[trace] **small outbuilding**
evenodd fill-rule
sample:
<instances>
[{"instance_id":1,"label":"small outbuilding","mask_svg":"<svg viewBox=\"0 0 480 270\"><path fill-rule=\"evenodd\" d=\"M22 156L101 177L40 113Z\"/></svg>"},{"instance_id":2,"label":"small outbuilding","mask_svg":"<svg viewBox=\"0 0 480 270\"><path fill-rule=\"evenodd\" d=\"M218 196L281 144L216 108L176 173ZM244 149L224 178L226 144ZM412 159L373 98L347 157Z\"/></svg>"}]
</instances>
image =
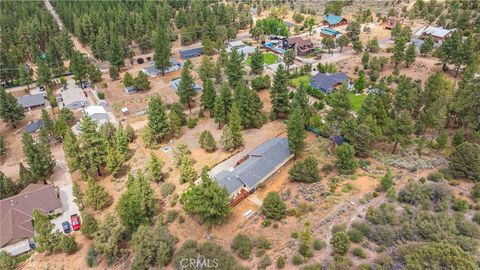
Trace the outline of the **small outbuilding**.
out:
<instances>
[{"instance_id":1,"label":"small outbuilding","mask_svg":"<svg viewBox=\"0 0 480 270\"><path fill-rule=\"evenodd\" d=\"M40 119L41 120L33 121L29 123L25 126L24 131L28 133L34 133L41 129L44 125L44 121Z\"/></svg>"},{"instance_id":2,"label":"small outbuilding","mask_svg":"<svg viewBox=\"0 0 480 270\"><path fill-rule=\"evenodd\" d=\"M87 115L94 121L99 125L109 122L108 115L104 107L100 106L90 106L84 109L84 111L85 115Z\"/></svg>"},{"instance_id":3,"label":"small outbuilding","mask_svg":"<svg viewBox=\"0 0 480 270\"><path fill-rule=\"evenodd\" d=\"M342 34L341 33L341 32L337 30L327 27L326 27L321 30L320 35L323 37L328 37L335 38Z\"/></svg>"},{"instance_id":4,"label":"small outbuilding","mask_svg":"<svg viewBox=\"0 0 480 270\"><path fill-rule=\"evenodd\" d=\"M137 91L135 87L133 86L127 86L129 87L125 87L124 90L125 93L128 94L136 93Z\"/></svg>"}]
</instances>

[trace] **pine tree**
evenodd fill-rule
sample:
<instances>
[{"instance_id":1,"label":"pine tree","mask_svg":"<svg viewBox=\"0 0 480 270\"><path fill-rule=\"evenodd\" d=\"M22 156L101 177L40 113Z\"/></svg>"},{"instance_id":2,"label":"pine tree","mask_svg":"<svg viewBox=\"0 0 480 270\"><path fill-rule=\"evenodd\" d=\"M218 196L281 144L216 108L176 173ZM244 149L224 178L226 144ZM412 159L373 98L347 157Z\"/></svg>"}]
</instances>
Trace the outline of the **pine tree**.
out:
<instances>
[{"instance_id":1,"label":"pine tree","mask_svg":"<svg viewBox=\"0 0 480 270\"><path fill-rule=\"evenodd\" d=\"M336 42L337 44L340 48L340 52L342 52L343 48L349 46L347 45L351 42L350 41L347 35L341 35L340 37L336 39Z\"/></svg>"},{"instance_id":2,"label":"pine tree","mask_svg":"<svg viewBox=\"0 0 480 270\"><path fill-rule=\"evenodd\" d=\"M1 134L0 136L0 157L6 154L6 146L4 138Z\"/></svg>"},{"instance_id":3,"label":"pine tree","mask_svg":"<svg viewBox=\"0 0 480 270\"><path fill-rule=\"evenodd\" d=\"M261 208L262 213L268 218L270 218L278 220L285 218L287 210L287 207L285 203L279 195L275 192L269 192L264 200L262 205Z\"/></svg>"},{"instance_id":4,"label":"pine tree","mask_svg":"<svg viewBox=\"0 0 480 270\"><path fill-rule=\"evenodd\" d=\"M364 51L364 52L361 59L364 69L368 69L369 65L370 56L368 52L369 51Z\"/></svg>"},{"instance_id":5,"label":"pine tree","mask_svg":"<svg viewBox=\"0 0 480 270\"><path fill-rule=\"evenodd\" d=\"M241 125L241 121L239 115L239 111L238 106L234 103L232 107L231 111L229 115L229 122L227 126L225 126L221 139L221 144L225 150L230 151L235 149L243 145L243 140L241 130L242 129Z\"/></svg>"},{"instance_id":6,"label":"pine tree","mask_svg":"<svg viewBox=\"0 0 480 270\"><path fill-rule=\"evenodd\" d=\"M301 161L300 160L296 161L293 167L289 171L290 178L295 181L303 182L308 183L312 183L320 181L320 178L318 166L318 161L312 156L308 156L305 160Z\"/></svg>"},{"instance_id":7,"label":"pine tree","mask_svg":"<svg viewBox=\"0 0 480 270\"><path fill-rule=\"evenodd\" d=\"M199 142L202 148L206 150L207 152L211 152L215 151L217 147L214 139L213 136L210 131L206 130L202 132L199 139Z\"/></svg>"},{"instance_id":8,"label":"pine tree","mask_svg":"<svg viewBox=\"0 0 480 270\"><path fill-rule=\"evenodd\" d=\"M87 63L82 53L76 51L72 54L72 58L70 63L69 70L73 73L75 81L79 82L81 84L86 80L87 74Z\"/></svg>"},{"instance_id":9,"label":"pine tree","mask_svg":"<svg viewBox=\"0 0 480 270\"><path fill-rule=\"evenodd\" d=\"M229 54L225 69L226 74L228 78L228 82L231 87L236 87L239 83L243 81L244 73L243 58L241 54L234 48Z\"/></svg>"},{"instance_id":10,"label":"pine tree","mask_svg":"<svg viewBox=\"0 0 480 270\"><path fill-rule=\"evenodd\" d=\"M92 239L94 235L98 228L98 223L96 219L87 211L82 211L81 213L82 219L82 223L80 231L81 231L82 235L83 235L89 239Z\"/></svg>"},{"instance_id":11,"label":"pine tree","mask_svg":"<svg viewBox=\"0 0 480 270\"><path fill-rule=\"evenodd\" d=\"M195 82L191 74L191 61L187 60L182 71L180 81L178 88L178 94L180 98L181 103L185 104L186 102L191 114L192 103L191 105L193 97L197 94L196 93L194 87Z\"/></svg>"},{"instance_id":12,"label":"pine tree","mask_svg":"<svg viewBox=\"0 0 480 270\"><path fill-rule=\"evenodd\" d=\"M393 50L393 54L391 57L392 61L395 65L395 68L397 68L398 64L400 64L405 58L405 41L403 38L399 38L395 40L395 44Z\"/></svg>"},{"instance_id":13,"label":"pine tree","mask_svg":"<svg viewBox=\"0 0 480 270\"><path fill-rule=\"evenodd\" d=\"M36 143L33 140L30 134L24 133L22 138L24 155L30 170L32 172L33 176L36 181L46 181L53 172L55 165L55 161L51 152L46 142L41 140Z\"/></svg>"},{"instance_id":14,"label":"pine tree","mask_svg":"<svg viewBox=\"0 0 480 270\"><path fill-rule=\"evenodd\" d=\"M338 169L341 174L353 174L355 171L357 167L357 163L354 156L355 156L355 151L354 147L347 143L345 143L335 148L335 154L336 158L335 163Z\"/></svg>"},{"instance_id":15,"label":"pine tree","mask_svg":"<svg viewBox=\"0 0 480 270\"><path fill-rule=\"evenodd\" d=\"M398 36L399 37L400 37L402 29L401 24L398 22L396 22L396 23L392 29L391 32L391 37L396 40Z\"/></svg>"},{"instance_id":16,"label":"pine tree","mask_svg":"<svg viewBox=\"0 0 480 270\"><path fill-rule=\"evenodd\" d=\"M41 117L43 122L43 128L48 132L49 136L53 136L54 123L50 116L50 115L47 110L43 109L42 109L41 113Z\"/></svg>"},{"instance_id":17,"label":"pine tree","mask_svg":"<svg viewBox=\"0 0 480 270\"><path fill-rule=\"evenodd\" d=\"M195 170L193 166L191 158L189 156L185 155L182 159L180 167L180 183L192 183L197 179L198 175Z\"/></svg>"},{"instance_id":18,"label":"pine tree","mask_svg":"<svg viewBox=\"0 0 480 270\"><path fill-rule=\"evenodd\" d=\"M340 123L351 117L350 110L351 112L350 92L345 84L340 87L340 89L332 93L327 96L327 104L331 107L327 114L327 120L330 124L335 122Z\"/></svg>"},{"instance_id":19,"label":"pine tree","mask_svg":"<svg viewBox=\"0 0 480 270\"><path fill-rule=\"evenodd\" d=\"M12 124L13 128L16 128L16 123L24 117L23 108L20 104L18 104L16 99L11 93L7 93L4 88L0 87L0 116L4 122L8 124Z\"/></svg>"},{"instance_id":20,"label":"pine tree","mask_svg":"<svg viewBox=\"0 0 480 270\"><path fill-rule=\"evenodd\" d=\"M22 162L20 162L19 167L19 182L20 186L24 187L28 186L28 185L36 182L31 172L28 168L24 166Z\"/></svg>"},{"instance_id":21,"label":"pine tree","mask_svg":"<svg viewBox=\"0 0 480 270\"><path fill-rule=\"evenodd\" d=\"M117 216L113 216L112 214L107 214L103 222L99 224L98 229L94 235L93 247L95 251L104 254L105 257L109 259L113 259L117 257L120 253L120 249L119 245L124 239L125 234L126 230L125 226L121 223Z\"/></svg>"},{"instance_id":22,"label":"pine tree","mask_svg":"<svg viewBox=\"0 0 480 270\"><path fill-rule=\"evenodd\" d=\"M60 238L61 234L58 232L51 232L54 228L54 224L50 222L49 217L40 213L36 208L33 213L33 217L35 221L34 223L35 235L34 239L38 249L45 250L49 252L53 252L59 249Z\"/></svg>"},{"instance_id":23,"label":"pine tree","mask_svg":"<svg viewBox=\"0 0 480 270\"><path fill-rule=\"evenodd\" d=\"M439 134L437 138L436 139L436 148L439 149L445 149L448 143L448 135L446 131L444 130L442 130Z\"/></svg>"},{"instance_id":24,"label":"pine tree","mask_svg":"<svg viewBox=\"0 0 480 270\"><path fill-rule=\"evenodd\" d=\"M139 173L132 182L127 183L127 190L123 193L118 202L116 209L121 220L129 232L133 232L141 225L147 225L151 224L154 216L155 216L157 208L157 198L154 191L149 184L143 175L144 174Z\"/></svg>"},{"instance_id":25,"label":"pine tree","mask_svg":"<svg viewBox=\"0 0 480 270\"><path fill-rule=\"evenodd\" d=\"M298 156L303 149L305 145L304 140L307 135L305 129L305 122L303 117L300 108L296 108L288 117L287 126L288 139L289 147L295 156Z\"/></svg>"},{"instance_id":26,"label":"pine tree","mask_svg":"<svg viewBox=\"0 0 480 270\"><path fill-rule=\"evenodd\" d=\"M212 61L211 57L204 57L202 60L199 70L200 77L203 83L206 84L207 80L214 77L215 70L215 66L213 61Z\"/></svg>"},{"instance_id":27,"label":"pine tree","mask_svg":"<svg viewBox=\"0 0 480 270\"><path fill-rule=\"evenodd\" d=\"M120 77L118 67L111 65L109 68L109 75L112 80L116 80Z\"/></svg>"},{"instance_id":28,"label":"pine tree","mask_svg":"<svg viewBox=\"0 0 480 270\"><path fill-rule=\"evenodd\" d=\"M335 48L335 40L331 37L323 37L322 40L322 44L325 49L327 49L328 53L330 53L333 51L331 50Z\"/></svg>"},{"instance_id":29,"label":"pine tree","mask_svg":"<svg viewBox=\"0 0 480 270\"><path fill-rule=\"evenodd\" d=\"M80 156L80 148L77 140L71 129L66 129L65 132L63 143L63 148L65 153L67 157L67 163L70 171L74 171L78 169L79 168Z\"/></svg>"},{"instance_id":30,"label":"pine tree","mask_svg":"<svg viewBox=\"0 0 480 270\"><path fill-rule=\"evenodd\" d=\"M394 177L391 170L388 170L386 174L381 178L380 183L380 188L381 190L386 192L387 191L392 187L393 187L394 183Z\"/></svg>"},{"instance_id":31,"label":"pine tree","mask_svg":"<svg viewBox=\"0 0 480 270\"><path fill-rule=\"evenodd\" d=\"M278 67L276 72L274 76L273 86L271 90L270 96L272 103L272 109L271 113L274 118L285 118L288 114L289 108L288 85L288 74L281 63Z\"/></svg>"},{"instance_id":32,"label":"pine tree","mask_svg":"<svg viewBox=\"0 0 480 270\"><path fill-rule=\"evenodd\" d=\"M477 144L465 142L456 147L452 154L448 157L449 164L449 168L452 173L454 177L461 177L466 178L472 180L476 182L480 181L480 146Z\"/></svg>"},{"instance_id":33,"label":"pine tree","mask_svg":"<svg viewBox=\"0 0 480 270\"><path fill-rule=\"evenodd\" d=\"M398 144L404 145L409 143L411 139L411 134L413 131L412 121L409 116L403 113L402 114L396 115L387 125L385 132L385 134L390 141L395 143L391 154L395 154Z\"/></svg>"},{"instance_id":34,"label":"pine tree","mask_svg":"<svg viewBox=\"0 0 480 270\"><path fill-rule=\"evenodd\" d=\"M107 149L107 153L106 155L105 162L106 168L109 173L114 176L118 173L123 165L124 159L124 157L120 154L118 152L114 147L109 146Z\"/></svg>"},{"instance_id":35,"label":"pine tree","mask_svg":"<svg viewBox=\"0 0 480 270\"><path fill-rule=\"evenodd\" d=\"M357 39L352 41L352 47L354 51L358 54L363 50L363 45L361 41Z\"/></svg>"},{"instance_id":36,"label":"pine tree","mask_svg":"<svg viewBox=\"0 0 480 270\"><path fill-rule=\"evenodd\" d=\"M148 109L147 111L148 117L148 125L154 137L156 142L163 140L168 133L169 129L169 125L167 115L165 111L165 107L159 95L156 95L150 98Z\"/></svg>"},{"instance_id":37,"label":"pine tree","mask_svg":"<svg viewBox=\"0 0 480 270\"><path fill-rule=\"evenodd\" d=\"M217 225L223 223L231 212L231 208L229 206L229 192L224 188L219 186L217 182L213 181L207 174L206 170L202 170L202 176L201 183L197 185L192 185L190 189L183 193L180 200L184 207L185 212L199 216L203 222L204 222L209 226Z\"/></svg>"},{"instance_id":38,"label":"pine tree","mask_svg":"<svg viewBox=\"0 0 480 270\"><path fill-rule=\"evenodd\" d=\"M27 90L30 91L30 85L33 81L32 77L32 73L33 71L24 64L20 64L18 68L19 72L19 80L22 85L27 85Z\"/></svg>"},{"instance_id":39,"label":"pine tree","mask_svg":"<svg viewBox=\"0 0 480 270\"><path fill-rule=\"evenodd\" d=\"M44 86L49 86L51 83L51 78L52 76L50 68L47 63L41 60L37 60L37 68L36 72L37 76L37 84Z\"/></svg>"},{"instance_id":40,"label":"pine tree","mask_svg":"<svg viewBox=\"0 0 480 270\"><path fill-rule=\"evenodd\" d=\"M173 156L175 164L175 166L179 167L181 164L184 156L190 155L191 153L189 146L183 141L180 141L174 146L173 151Z\"/></svg>"},{"instance_id":41,"label":"pine tree","mask_svg":"<svg viewBox=\"0 0 480 270\"><path fill-rule=\"evenodd\" d=\"M150 89L150 82L147 74L143 72L139 72L137 76L133 81L133 85L137 91L144 91Z\"/></svg>"},{"instance_id":42,"label":"pine tree","mask_svg":"<svg viewBox=\"0 0 480 270\"><path fill-rule=\"evenodd\" d=\"M202 106L204 109L209 111L211 116L213 116L215 103L216 95L215 88L212 79L207 79L204 85L204 87L201 98Z\"/></svg>"},{"instance_id":43,"label":"pine tree","mask_svg":"<svg viewBox=\"0 0 480 270\"><path fill-rule=\"evenodd\" d=\"M295 57L295 51L292 49L287 49L285 52L283 59L283 60L285 64L287 72L288 71L291 64L292 65L294 63Z\"/></svg>"},{"instance_id":44,"label":"pine tree","mask_svg":"<svg viewBox=\"0 0 480 270\"><path fill-rule=\"evenodd\" d=\"M155 62L155 67L162 71L162 75L165 76L165 69L169 68L171 64L170 62L171 52L171 41L166 24L168 22L163 22L158 26L153 38L154 42L154 50L153 59Z\"/></svg>"},{"instance_id":45,"label":"pine tree","mask_svg":"<svg viewBox=\"0 0 480 270\"><path fill-rule=\"evenodd\" d=\"M120 39L116 34L110 33L110 43L109 48L107 54L107 59L110 63L110 64L119 68L124 66L124 51L121 44Z\"/></svg>"},{"instance_id":46,"label":"pine tree","mask_svg":"<svg viewBox=\"0 0 480 270\"><path fill-rule=\"evenodd\" d=\"M244 83L238 85L236 92L236 102L238 106L240 114L240 121L243 128L252 128L257 126L259 113L256 109L256 106L252 90L247 87Z\"/></svg>"},{"instance_id":47,"label":"pine tree","mask_svg":"<svg viewBox=\"0 0 480 270\"><path fill-rule=\"evenodd\" d=\"M461 128L456 130L452 139L452 146L456 147L461 144L465 142L465 129L463 128Z\"/></svg>"},{"instance_id":48,"label":"pine tree","mask_svg":"<svg viewBox=\"0 0 480 270\"><path fill-rule=\"evenodd\" d=\"M424 57L433 50L434 45L434 41L432 37L430 36L428 36L424 41L420 47L420 52Z\"/></svg>"},{"instance_id":49,"label":"pine tree","mask_svg":"<svg viewBox=\"0 0 480 270\"><path fill-rule=\"evenodd\" d=\"M172 136L177 137L179 136L181 132L182 122L181 116L179 116L177 112L174 111L170 111L168 115L169 125L169 129L172 135Z\"/></svg>"},{"instance_id":50,"label":"pine tree","mask_svg":"<svg viewBox=\"0 0 480 270\"><path fill-rule=\"evenodd\" d=\"M130 152L128 146L128 138L125 130L121 124L116 130L115 137L115 146L116 150L118 153L122 158L122 160L127 160L130 154Z\"/></svg>"},{"instance_id":51,"label":"pine tree","mask_svg":"<svg viewBox=\"0 0 480 270\"><path fill-rule=\"evenodd\" d=\"M0 172L0 200L16 195L20 191L21 187L19 186L8 177L1 171Z\"/></svg>"},{"instance_id":52,"label":"pine tree","mask_svg":"<svg viewBox=\"0 0 480 270\"><path fill-rule=\"evenodd\" d=\"M214 107L214 118L216 123L218 123L219 127L220 129L222 125L226 123L227 117L227 113L225 110L225 103L223 99L223 97L221 94L216 96Z\"/></svg>"},{"instance_id":53,"label":"pine tree","mask_svg":"<svg viewBox=\"0 0 480 270\"><path fill-rule=\"evenodd\" d=\"M88 116L83 116L80 125L80 130L81 132L79 140L81 149L80 153L80 157L79 168L81 173L85 174L88 172L92 172L96 170L97 175L101 176L101 172L100 167L104 164L106 156L106 145L105 139L97 130L97 124Z\"/></svg>"},{"instance_id":54,"label":"pine tree","mask_svg":"<svg viewBox=\"0 0 480 270\"><path fill-rule=\"evenodd\" d=\"M256 48L254 53L250 56L250 62L251 72L254 74L262 74L264 66L263 68L263 65L264 64L263 57L263 53L257 48Z\"/></svg>"},{"instance_id":55,"label":"pine tree","mask_svg":"<svg viewBox=\"0 0 480 270\"><path fill-rule=\"evenodd\" d=\"M162 170L162 169L164 162L159 158L157 156L154 152L150 152L150 157L147 164L147 169L148 173L147 174L147 178L151 181L158 183L162 181L164 177Z\"/></svg>"},{"instance_id":56,"label":"pine tree","mask_svg":"<svg viewBox=\"0 0 480 270\"><path fill-rule=\"evenodd\" d=\"M104 188L103 186L102 186L96 181L90 177L88 177L87 180L87 186L85 192L85 201L89 207L94 208L92 209L97 210L105 208L111 204L111 200L110 196Z\"/></svg>"},{"instance_id":57,"label":"pine tree","mask_svg":"<svg viewBox=\"0 0 480 270\"><path fill-rule=\"evenodd\" d=\"M365 73L362 69L360 72L359 70L359 78L354 82L354 86L355 90L359 93L362 93L366 86L366 82Z\"/></svg>"},{"instance_id":58,"label":"pine tree","mask_svg":"<svg viewBox=\"0 0 480 270\"><path fill-rule=\"evenodd\" d=\"M410 64L414 63L415 62L416 54L416 47L414 43L410 43L407 48L405 54L405 60L407 67L408 68Z\"/></svg>"}]
</instances>

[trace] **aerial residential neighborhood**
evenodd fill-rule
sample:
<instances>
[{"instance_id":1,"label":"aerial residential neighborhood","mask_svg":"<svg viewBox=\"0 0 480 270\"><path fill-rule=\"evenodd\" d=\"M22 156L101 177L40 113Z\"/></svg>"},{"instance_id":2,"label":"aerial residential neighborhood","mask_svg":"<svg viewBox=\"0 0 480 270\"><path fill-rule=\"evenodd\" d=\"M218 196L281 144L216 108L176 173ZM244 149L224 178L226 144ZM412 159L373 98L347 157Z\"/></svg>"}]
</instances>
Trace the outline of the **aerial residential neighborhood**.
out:
<instances>
[{"instance_id":1,"label":"aerial residential neighborhood","mask_svg":"<svg viewBox=\"0 0 480 270\"><path fill-rule=\"evenodd\" d=\"M480 268L480 4L477 0L396 0L374 1L348 0L315 0L181 1L163 0L113 1L13 0L0 2L0 222L0 270L29 269L207 269L394 270L447 269L472 270Z\"/></svg>"}]
</instances>

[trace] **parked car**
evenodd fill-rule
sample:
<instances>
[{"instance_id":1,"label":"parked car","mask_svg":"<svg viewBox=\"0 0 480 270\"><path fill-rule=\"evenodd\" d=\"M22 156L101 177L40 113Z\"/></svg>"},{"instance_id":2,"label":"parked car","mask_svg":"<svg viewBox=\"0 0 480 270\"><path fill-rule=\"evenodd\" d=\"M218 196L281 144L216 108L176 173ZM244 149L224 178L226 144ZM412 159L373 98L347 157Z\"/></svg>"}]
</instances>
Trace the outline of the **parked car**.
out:
<instances>
[{"instance_id":1,"label":"parked car","mask_svg":"<svg viewBox=\"0 0 480 270\"><path fill-rule=\"evenodd\" d=\"M71 219L72 227L74 231L78 231L81 228L80 217L76 214L72 215L71 214Z\"/></svg>"},{"instance_id":2,"label":"parked car","mask_svg":"<svg viewBox=\"0 0 480 270\"><path fill-rule=\"evenodd\" d=\"M68 221L64 221L62 224L63 231L65 234L69 234L71 231L70 225Z\"/></svg>"}]
</instances>

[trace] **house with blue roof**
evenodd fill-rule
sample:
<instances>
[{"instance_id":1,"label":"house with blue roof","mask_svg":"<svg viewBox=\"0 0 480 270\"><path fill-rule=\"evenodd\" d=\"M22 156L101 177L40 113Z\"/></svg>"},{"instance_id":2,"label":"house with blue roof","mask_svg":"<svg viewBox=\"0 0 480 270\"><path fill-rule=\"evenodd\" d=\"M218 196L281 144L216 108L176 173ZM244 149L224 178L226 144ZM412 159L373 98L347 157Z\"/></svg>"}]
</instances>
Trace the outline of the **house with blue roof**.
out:
<instances>
[{"instance_id":1,"label":"house with blue roof","mask_svg":"<svg viewBox=\"0 0 480 270\"><path fill-rule=\"evenodd\" d=\"M249 195L247 194L253 193L258 186L265 181L293 157L293 155L289 147L287 138L276 137L268 140L253 150L244 157L240 159L235 167L229 170L224 170L213 176L213 180L226 189L231 195L232 202L236 201L238 197L244 198L244 194Z\"/></svg>"},{"instance_id":2,"label":"house with blue roof","mask_svg":"<svg viewBox=\"0 0 480 270\"><path fill-rule=\"evenodd\" d=\"M310 86L317 89L318 90L325 94L329 94L330 93L336 89L345 82L349 81L347 75L343 72L339 72L331 74L321 73L320 72L313 76L310 80Z\"/></svg>"},{"instance_id":3,"label":"house with blue roof","mask_svg":"<svg viewBox=\"0 0 480 270\"><path fill-rule=\"evenodd\" d=\"M180 55L182 59L188 59L200 56L203 54L203 47L197 47L199 48L195 48L184 50L180 50Z\"/></svg>"},{"instance_id":4,"label":"house with blue roof","mask_svg":"<svg viewBox=\"0 0 480 270\"><path fill-rule=\"evenodd\" d=\"M321 30L320 35L323 37L328 37L335 38L342 34L341 33L341 32L337 30L327 27L326 27Z\"/></svg>"},{"instance_id":5,"label":"house with blue roof","mask_svg":"<svg viewBox=\"0 0 480 270\"><path fill-rule=\"evenodd\" d=\"M337 27L342 25L346 25L348 22L344 17L336 15L331 14L327 14L329 15L324 16L323 21L323 25L327 26L331 28Z\"/></svg>"}]
</instances>

